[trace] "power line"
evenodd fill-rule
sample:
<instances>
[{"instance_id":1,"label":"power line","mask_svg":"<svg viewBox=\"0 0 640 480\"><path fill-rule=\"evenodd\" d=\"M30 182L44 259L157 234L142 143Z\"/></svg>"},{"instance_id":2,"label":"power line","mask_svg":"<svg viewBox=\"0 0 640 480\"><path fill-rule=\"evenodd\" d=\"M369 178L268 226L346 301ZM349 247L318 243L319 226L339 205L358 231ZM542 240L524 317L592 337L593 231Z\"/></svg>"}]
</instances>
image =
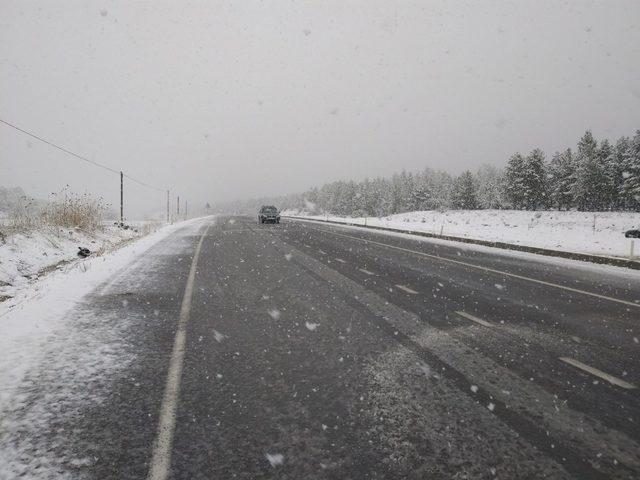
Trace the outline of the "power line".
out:
<instances>
[{"instance_id":1,"label":"power line","mask_svg":"<svg viewBox=\"0 0 640 480\"><path fill-rule=\"evenodd\" d=\"M37 135L27 131L12 124L4 120L0 119L0 123L1 122L21 132L38 140L62 151L79 159L99 167L118 174L120 172L116 170L84 157L69 150L65 148L55 144Z\"/></svg>"},{"instance_id":2,"label":"power line","mask_svg":"<svg viewBox=\"0 0 640 480\"><path fill-rule=\"evenodd\" d=\"M123 173L124 177L128 178L130 180L141 185L155 190L164 192L167 189L165 189L150 185L134 178L128 175Z\"/></svg>"},{"instance_id":3,"label":"power line","mask_svg":"<svg viewBox=\"0 0 640 480\"><path fill-rule=\"evenodd\" d=\"M71 151L65 148L43 138L31 132L25 130L0 118L0 122L25 134L40 141L81 160L93 165L114 173L119 174L122 172L87 158ZM150 185L126 174L122 174L127 178L145 187L160 191L165 191L165 189Z\"/></svg>"}]
</instances>

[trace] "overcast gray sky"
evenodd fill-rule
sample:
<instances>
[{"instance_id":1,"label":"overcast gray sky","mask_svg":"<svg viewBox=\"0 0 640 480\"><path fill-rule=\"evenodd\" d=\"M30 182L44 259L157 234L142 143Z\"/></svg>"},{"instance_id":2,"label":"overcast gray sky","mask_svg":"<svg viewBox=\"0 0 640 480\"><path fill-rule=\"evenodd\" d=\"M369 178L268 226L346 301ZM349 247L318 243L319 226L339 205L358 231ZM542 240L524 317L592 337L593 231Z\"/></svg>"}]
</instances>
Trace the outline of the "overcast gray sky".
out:
<instances>
[{"instance_id":1,"label":"overcast gray sky","mask_svg":"<svg viewBox=\"0 0 640 480\"><path fill-rule=\"evenodd\" d=\"M500 1L222 1L184 2L174 1L0 0L0 117L92 159L188 198L192 204L298 191L330 180L385 175L402 169L443 168L455 173L487 163L503 164L511 153L541 147L549 154L575 143L587 127L599 138L628 135L640 127L640 2L636 0ZM117 198L117 176L88 166L0 124L0 186L22 186L29 194L43 196L68 184L76 191L98 193L115 202ZM162 206L162 194L127 184L132 213Z\"/></svg>"}]
</instances>

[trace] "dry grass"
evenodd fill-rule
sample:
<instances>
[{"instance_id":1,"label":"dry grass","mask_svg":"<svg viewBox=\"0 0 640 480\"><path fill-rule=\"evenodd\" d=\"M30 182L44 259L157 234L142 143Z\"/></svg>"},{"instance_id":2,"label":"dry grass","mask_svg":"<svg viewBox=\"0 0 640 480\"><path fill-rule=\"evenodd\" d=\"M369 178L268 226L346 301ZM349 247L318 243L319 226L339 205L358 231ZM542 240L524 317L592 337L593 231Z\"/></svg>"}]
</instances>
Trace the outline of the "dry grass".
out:
<instances>
[{"instance_id":1,"label":"dry grass","mask_svg":"<svg viewBox=\"0 0 640 480\"><path fill-rule=\"evenodd\" d=\"M7 234L27 231L45 226L52 226L79 229L92 232L102 228L103 217L109 208L102 199L93 197L87 194L78 195L70 192L66 188L62 191L52 195L48 202L42 204L24 196L4 220L2 230Z\"/></svg>"}]
</instances>

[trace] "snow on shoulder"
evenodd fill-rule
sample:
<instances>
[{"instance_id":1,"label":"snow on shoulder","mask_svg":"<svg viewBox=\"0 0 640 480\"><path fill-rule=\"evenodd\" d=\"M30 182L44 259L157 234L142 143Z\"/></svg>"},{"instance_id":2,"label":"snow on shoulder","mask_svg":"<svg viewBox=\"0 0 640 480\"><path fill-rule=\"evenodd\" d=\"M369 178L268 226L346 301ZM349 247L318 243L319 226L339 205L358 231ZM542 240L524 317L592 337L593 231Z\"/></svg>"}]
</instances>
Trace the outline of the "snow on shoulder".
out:
<instances>
[{"instance_id":1,"label":"snow on shoulder","mask_svg":"<svg viewBox=\"0 0 640 480\"><path fill-rule=\"evenodd\" d=\"M198 227L204 219L194 219L188 221L165 226L116 250L97 257L90 257L67 263L62 267L35 281L25 282L15 289L15 295L0 304L0 383L3 387L0 391L0 415L24 375L37 360L50 335L64 326L65 316L82 298L120 272L133 265L150 248L176 231L188 226ZM16 262L16 256L11 257L7 255L3 260L3 269L5 261Z\"/></svg>"}]
</instances>

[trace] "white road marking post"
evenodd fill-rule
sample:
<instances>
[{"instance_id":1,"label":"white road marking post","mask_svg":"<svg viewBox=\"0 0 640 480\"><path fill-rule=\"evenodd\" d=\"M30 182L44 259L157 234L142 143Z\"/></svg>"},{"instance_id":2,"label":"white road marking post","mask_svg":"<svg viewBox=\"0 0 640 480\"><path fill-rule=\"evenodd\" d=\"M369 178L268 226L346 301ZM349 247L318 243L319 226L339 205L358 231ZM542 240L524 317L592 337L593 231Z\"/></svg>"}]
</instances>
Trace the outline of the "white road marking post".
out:
<instances>
[{"instance_id":1,"label":"white road marking post","mask_svg":"<svg viewBox=\"0 0 640 480\"><path fill-rule=\"evenodd\" d=\"M179 397L186 339L186 329L190 314L191 305L197 265L203 241L210 227L209 224L197 244L192 261L182 301L177 330L171 355L167 377L160 412L157 434L153 449L149 472L147 476L147 480L167 480L171 463L171 452L176 419L176 414Z\"/></svg>"},{"instance_id":2,"label":"white road marking post","mask_svg":"<svg viewBox=\"0 0 640 480\"><path fill-rule=\"evenodd\" d=\"M494 324L491 323L481 319L463 311L456 311L455 313L460 316L476 323L486 327L494 327Z\"/></svg>"},{"instance_id":3,"label":"white road marking post","mask_svg":"<svg viewBox=\"0 0 640 480\"><path fill-rule=\"evenodd\" d=\"M410 288L403 285L397 284L396 283L395 287L405 292L410 294L417 295L418 293L418 292Z\"/></svg>"},{"instance_id":4,"label":"white road marking post","mask_svg":"<svg viewBox=\"0 0 640 480\"><path fill-rule=\"evenodd\" d=\"M637 303L587 291L537 279L482 266L462 261L456 260L396 246L348 235L337 233L333 231L323 229L322 231L343 237L358 240L364 242L406 252L425 257L435 259L441 261L460 265L484 271L531 282L589 296L638 308L640 308L640 303Z\"/></svg>"},{"instance_id":5,"label":"white road marking post","mask_svg":"<svg viewBox=\"0 0 640 480\"><path fill-rule=\"evenodd\" d=\"M362 268L358 268L358 270L368 275L372 275L370 276L376 275L372 272Z\"/></svg>"},{"instance_id":6,"label":"white road marking post","mask_svg":"<svg viewBox=\"0 0 640 480\"><path fill-rule=\"evenodd\" d=\"M579 361L572 358L566 357L560 357L559 359L564 362L600 378L603 379L612 384L626 389L634 389L637 387L630 383L609 374L600 370L585 364Z\"/></svg>"}]
</instances>

